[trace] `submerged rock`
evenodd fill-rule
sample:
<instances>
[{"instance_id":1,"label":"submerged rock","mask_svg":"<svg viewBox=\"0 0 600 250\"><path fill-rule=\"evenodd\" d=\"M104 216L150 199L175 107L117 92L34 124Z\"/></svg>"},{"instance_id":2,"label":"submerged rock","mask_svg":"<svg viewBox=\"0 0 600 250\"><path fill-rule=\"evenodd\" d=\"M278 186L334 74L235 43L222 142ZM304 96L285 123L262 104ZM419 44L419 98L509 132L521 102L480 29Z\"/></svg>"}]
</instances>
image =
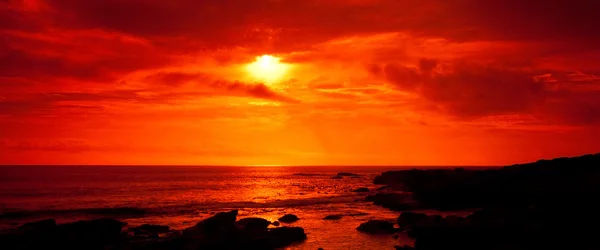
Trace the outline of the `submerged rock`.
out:
<instances>
[{"instance_id":1,"label":"submerged rock","mask_svg":"<svg viewBox=\"0 0 600 250\"><path fill-rule=\"evenodd\" d=\"M272 225L278 227L276 226L280 226L280 222L279 221L276 221L272 222Z\"/></svg>"},{"instance_id":2,"label":"submerged rock","mask_svg":"<svg viewBox=\"0 0 600 250\"><path fill-rule=\"evenodd\" d=\"M329 215L323 218L325 220L338 220L342 218L342 216L340 215Z\"/></svg>"},{"instance_id":3,"label":"submerged rock","mask_svg":"<svg viewBox=\"0 0 600 250\"><path fill-rule=\"evenodd\" d=\"M407 245L401 246L396 246L398 245L394 246L394 249L397 250L412 250L416 248Z\"/></svg>"},{"instance_id":4,"label":"submerged rock","mask_svg":"<svg viewBox=\"0 0 600 250\"><path fill-rule=\"evenodd\" d=\"M360 188L358 188L353 190L353 192L369 192L370 190L368 188L364 187Z\"/></svg>"},{"instance_id":5,"label":"submerged rock","mask_svg":"<svg viewBox=\"0 0 600 250\"><path fill-rule=\"evenodd\" d=\"M361 176L359 175L354 173L346 172L338 172L336 176L342 177L346 177L346 176L350 177L355 176Z\"/></svg>"},{"instance_id":6,"label":"submerged rock","mask_svg":"<svg viewBox=\"0 0 600 250\"><path fill-rule=\"evenodd\" d=\"M288 223L292 223L299 220L299 219L296 215L292 214L287 214L278 219L279 222Z\"/></svg>"},{"instance_id":7,"label":"submerged rock","mask_svg":"<svg viewBox=\"0 0 600 250\"><path fill-rule=\"evenodd\" d=\"M375 234L391 234L395 232L393 224L387 221L379 220L370 220L366 222L361 224L357 229L358 230L366 233Z\"/></svg>"},{"instance_id":8,"label":"submerged rock","mask_svg":"<svg viewBox=\"0 0 600 250\"><path fill-rule=\"evenodd\" d=\"M287 246L293 243L300 242L306 240L307 236L305 233L303 228L299 227L281 227L275 228L269 230L267 237L271 243L271 246L275 248L279 248Z\"/></svg>"}]
</instances>

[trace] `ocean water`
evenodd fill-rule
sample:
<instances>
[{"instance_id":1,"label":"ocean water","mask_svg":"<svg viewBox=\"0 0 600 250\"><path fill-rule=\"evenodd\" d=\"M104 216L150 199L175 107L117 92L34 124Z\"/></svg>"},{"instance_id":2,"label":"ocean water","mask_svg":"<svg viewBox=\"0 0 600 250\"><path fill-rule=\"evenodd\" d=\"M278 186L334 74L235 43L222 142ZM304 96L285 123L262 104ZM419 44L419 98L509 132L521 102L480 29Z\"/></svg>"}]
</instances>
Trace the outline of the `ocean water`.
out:
<instances>
[{"instance_id":1,"label":"ocean water","mask_svg":"<svg viewBox=\"0 0 600 250\"><path fill-rule=\"evenodd\" d=\"M372 182L373 178L380 173L395 168L369 167L272 167L148 166L2 166L0 170L0 229L15 227L24 222L47 218L55 218L59 223L84 219L107 217L120 219L133 226L145 223L168 225L177 229L187 228L217 212L239 209L239 218L250 217L260 217L273 221L287 213L294 213L301 219L291 225L304 227L309 239L303 243L292 246L287 249L316 249L320 247L327 249L393 249L394 245L411 244L411 240L403 234L396 240L389 235L373 236L358 232L356 228L360 223L373 219L395 220L399 214L364 201L367 193L355 193L351 190L361 187L377 188ZM331 179L337 172L351 172L361 175L357 178ZM344 216L340 221L326 221L321 218L332 214Z\"/></svg>"}]
</instances>

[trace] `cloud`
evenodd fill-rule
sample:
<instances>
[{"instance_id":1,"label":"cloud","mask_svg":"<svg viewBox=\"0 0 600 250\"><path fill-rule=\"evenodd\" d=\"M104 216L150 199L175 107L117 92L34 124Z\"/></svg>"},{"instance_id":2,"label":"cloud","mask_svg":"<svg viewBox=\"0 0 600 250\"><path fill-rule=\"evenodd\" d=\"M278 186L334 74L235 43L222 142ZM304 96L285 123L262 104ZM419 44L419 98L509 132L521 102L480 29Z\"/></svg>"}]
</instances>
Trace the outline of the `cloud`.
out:
<instances>
[{"instance_id":1,"label":"cloud","mask_svg":"<svg viewBox=\"0 0 600 250\"><path fill-rule=\"evenodd\" d=\"M240 94L258 98L278 101L287 102L298 102L292 98L285 96L274 91L268 88L265 84L259 83L252 84L248 84L237 81L232 82L224 81L216 81L212 83L209 86L219 89L230 91L233 93L240 93Z\"/></svg>"},{"instance_id":2,"label":"cloud","mask_svg":"<svg viewBox=\"0 0 600 250\"><path fill-rule=\"evenodd\" d=\"M0 148L3 148L4 150L17 151L55 151L59 152L64 151L74 153L82 152L87 151L94 150L94 146L84 141L72 139L67 140L51 141L39 141L25 140L13 141L5 140L0 143Z\"/></svg>"},{"instance_id":3,"label":"cloud","mask_svg":"<svg viewBox=\"0 0 600 250\"><path fill-rule=\"evenodd\" d=\"M55 92L30 95L19 98L10 98L0 99L0 115L18 115L33 112L45 112L49 113L54 110L77 109L82 110L83 108L87 112L104 110L103 104L114 102L150 104L168 103L172 101L217 96L231 96L248 97L290 103L295 103L299 101L269 89L265 84L257 83L250 84L237 81L232 82L224 81L210 81L208 82L201 82L194 91L180 92L149 92L145 89L100 91L98 92ZM170 80L171 85L176 82L173 80L198 80L199 76L180 74L168 74L159 74L151 79Z\"/></svg>"},{"instance_id":4,"label":"cloud","mask_svg":"<svg viewBox=\"0 0 600 250\"><path fill-rule=\"evenodd\" d=\"M123 74L138 70L161 66L170 62L168 55L160 53L153 48L148 46L143 40L136 39L130 36L98 30L60 30L42 31L30 33L23 31L5 31L0 33L6 38L0 42L3 46L0 50L0 77L23 77L40 80L49 83L54 83L58 80L73 79L81 81L96 82L116 81Z\"/></svg>"},{"instance_id":5,"label":"cloud","mask_svg":"<svg viewBox=\"0 0 600 250\"><path fill-rule=\"evenodd\" d=\"M68 0L51 0L46 3L56 13L52 16L62 26L77 28L98 28L128 33L146 37L188 37L199 40L205 46L234 46L245 45L276 49L291 49L336 37L381 32L407 31L413 33L464 41L471 40L542 40L553 39L586 42L599 41L599 23L594 12L600 5L597 1L591 0L570 1L558 0L549 3L543 0L522 1L518 0L496 1L458 0L445 1L433 0L419 1L413 0L341 1L284 1L260 0L249 2L231 0L209 1L178 0L174 1L126 1L110 0L99 2Z\"/></svg>"},{"instance_id":6,"label":"cloud","mask_svg":"<svg viewBox=\"0 0 600 250\"><path fill-rule=\"evenodd\" d=\"M418 68L414 68L390 64L384 66L384 76L398 90L416 93L423 99L435 105L444 112L463 119L514 114L526 114L538 116L544 122L574 124L596 124L600 115L600 91L572 91L574 84L583 79L575 77L561 80L545 77L534 77L535 73L529 70L521 69L506 68L499 66L461 61L456 62L446 71L436 70L436 60L421 60ZM593 78L585 77L585 82L597 85Z\"/></svg>"}]
</instances>

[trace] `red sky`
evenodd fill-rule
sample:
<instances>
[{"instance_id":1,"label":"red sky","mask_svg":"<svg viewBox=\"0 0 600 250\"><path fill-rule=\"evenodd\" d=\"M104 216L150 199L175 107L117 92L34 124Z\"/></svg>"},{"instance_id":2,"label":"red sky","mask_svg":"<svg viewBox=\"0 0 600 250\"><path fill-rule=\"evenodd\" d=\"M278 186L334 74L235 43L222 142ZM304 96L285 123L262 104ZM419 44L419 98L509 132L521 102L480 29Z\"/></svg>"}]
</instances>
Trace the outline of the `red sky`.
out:
<instances>
[{"instance_id":1,"label":"red sky","mask_svg":"<svg viewBox=\"0 0 600 250\"><path fill-rule=\"evenodd\" d=\"M170 0L0 0L0 164L125 164L312 165L497 165L600 151L600 19L597 14L600 2L595 0L487 0L250 0ZM257 56L266 55L276 56L287 70L274 80L258 77L246 68Z\"/></svg>"}]
</instances>

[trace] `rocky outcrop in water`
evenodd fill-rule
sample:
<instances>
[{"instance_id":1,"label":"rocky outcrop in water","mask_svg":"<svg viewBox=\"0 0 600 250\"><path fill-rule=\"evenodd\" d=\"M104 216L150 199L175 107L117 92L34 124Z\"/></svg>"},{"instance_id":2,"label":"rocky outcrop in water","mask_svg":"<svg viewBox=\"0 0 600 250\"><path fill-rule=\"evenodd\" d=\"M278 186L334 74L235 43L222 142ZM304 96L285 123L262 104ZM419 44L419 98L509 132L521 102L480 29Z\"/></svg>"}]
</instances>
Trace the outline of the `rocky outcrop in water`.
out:
<instances>
[{"instance_id":1,"label":"rocky outcrop in water","mask_svg":"<svg viewBox=\"0 0 600 250\"><path fill-rule=\"evenodd\" d=\"M336 176L345 177L354 177L352 176L357 177L361 175L359 175L354 173L346 172L340 172L336 174Z\"/></svg>"},{"instance_id":2,"label":"rocky outcrop in water","mask_svg":"<svg viewBox=\"0 0 600 250\"><path fill-rule=\"evenodd\" d=\"M360 188L358 188L353 190L353 192L369 192L370 190L368 188L364 187Z\"/></svg>"},{"instance_id":3,"label":"rocky outcrop in water","mask_svg":"<svg viewBox=\"0 0 600 250\"><path fill-rule=\"evenodd\" d=\"M369 201L373 201L373 204L378 205L393 210L399 211L403 211L412 210L418 208L418 204L412 199L412 195L408 193L388 192L383 192L381 193L377 193L373 195L370 195L365 198Z\"/></svg>"},{"instance_id":4,"label":"rocky outcrop in water","mask_svg":"<svg viewBox=\"0 0 600 250\"><path fill-rule=\"evenodd\" d=\"M267 230L268 226L271 225L271 222L265 219L261 218L256 218L250 217L252 218L245 218L238 220L235 224L239 227L244 228L242 229L252 231L263 230Z\"/></svg>"},{"instance_id":5,"label":"rocky outcrop in water","mask_svg":"<svg viewBox=\"0 0 600 250\"><path fill-rule=\"evenodd\" d=\"M279 222L286 223L292 223L298 221L299 219L296 215L292 214L286 214L278 219Z\"/></svg>"},{"instance_id":6,"label":"rocky outcrop in water","mask_svg":"<svg viewBox=\"0 0 600 250\"><path fill-rule=\"evenodd\" d=\"M343 217L340 215L329 215L323 218L325 220L339 220Z\"/></svg>"},{"instance_id":7,"label":"rocky outcrop in water","mask_svg":"<svg viewBox=\"0 0 600 250\"><path fill-rule=\"evenodd\" d=\"M379 220L370 220L366 222L361 224L360 225L357 229L358 230L366 233L373 234L391 234L395 232L395 230L393 224L387 221Z\"/></svg>"}]
</instances>

